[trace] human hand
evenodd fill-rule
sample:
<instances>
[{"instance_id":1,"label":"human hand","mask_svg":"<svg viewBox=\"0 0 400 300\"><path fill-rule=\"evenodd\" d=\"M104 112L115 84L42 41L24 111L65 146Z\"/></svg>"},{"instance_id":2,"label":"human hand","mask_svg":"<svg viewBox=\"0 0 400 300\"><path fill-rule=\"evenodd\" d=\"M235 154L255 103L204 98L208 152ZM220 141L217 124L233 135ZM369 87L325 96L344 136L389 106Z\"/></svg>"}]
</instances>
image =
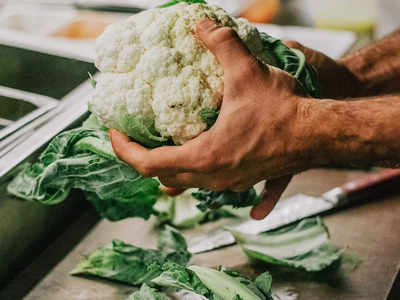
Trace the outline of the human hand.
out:
<instances>
[{"instance_id":1,"label":"human hand","mask_svg":"<svg viewBox=\"0 0 400 300\"><path fill-rule=\"evenodd\" d=\"M153 149L147 149L132 141L126 136L115 130L110 130L110 138L117 156L138 170L142 175L150 177L158 176L161 182L168 187L179 188L199 187L214 190L225 190L242 191L265 179L270 180L267 184L267 195L272 194L273 202L266 195L264 201L253 209L252 216L258 219L265 217L273 207L288 183L292 174L313 167L314 140L311 136L311 124L308 124L307 117L311 103L315 99L305 98L294 77L285 72L273 67L260 66L257 60L253 58L232 29L220 27L214 22L206 19L199 22L197 29L198 36L214 54L224 69L224 96L219 116L215 124L207 131L181 146L166 146Z\"/></svg>"},{"instance_id":2,"label":"human hand","mask_svg":"<svg viewBox=\"0 0 400 300\"><path fill-rule=\"evenodd\" d=\"M290 48L293 48L302 51L306 58L307 62L313 65L317 70L322 88L322 98L337 99L351 98L356 97L363 96L364 92L363 93L364 88L359 80L346 66L342 60L335 60L318 51L306 47L295 41L285 41L284 44Z\"/></svg>"}]
</instances>

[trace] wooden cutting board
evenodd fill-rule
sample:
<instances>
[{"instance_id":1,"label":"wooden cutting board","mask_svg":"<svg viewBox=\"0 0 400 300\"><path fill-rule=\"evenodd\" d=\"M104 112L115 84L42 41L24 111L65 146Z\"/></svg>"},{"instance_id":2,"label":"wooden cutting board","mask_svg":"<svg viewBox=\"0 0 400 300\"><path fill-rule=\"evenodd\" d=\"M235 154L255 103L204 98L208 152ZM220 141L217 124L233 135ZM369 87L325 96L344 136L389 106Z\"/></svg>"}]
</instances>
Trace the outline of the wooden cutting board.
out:
<instances>
[{"instance_id":1,"label":"wooden cutting board","mask_svg":"<svg viewBox=\"0 0 400 300\"><path fill-rule=\"evenodd\" d=\"M337 244L348 248L349 252L361 258L363 262L354 270L350 270L353 265L347 258L341 267L329 271L324 274L312 275L301 272L290 271L257 263L251 263L239 247L233 246L194 256L192 263L212 267L223 265L236 268L247 274L253 274L267 270L271 271L273 278L273 290L285 299L322 299L326 300L333 299L349 300L366 299L378 300L387 298L399 269L400 263L400 196L367 204L336 212L323 218L330 229L332 240ZM156 232L153 220L146 222L137 218L114 223L103 220L99 222L93 214L88 214L72 226L13 282L0 293L0 299L53 300L124 300L135 289L130 286L99 279L69 276L68 272L77 264L82 256L116 238L144 247L155 247ZM356 177L363 173L338 171L317 170L307 172L296 177L286 193L286 197L300 192L317 195Z\"/></svg>"}]
</instances>

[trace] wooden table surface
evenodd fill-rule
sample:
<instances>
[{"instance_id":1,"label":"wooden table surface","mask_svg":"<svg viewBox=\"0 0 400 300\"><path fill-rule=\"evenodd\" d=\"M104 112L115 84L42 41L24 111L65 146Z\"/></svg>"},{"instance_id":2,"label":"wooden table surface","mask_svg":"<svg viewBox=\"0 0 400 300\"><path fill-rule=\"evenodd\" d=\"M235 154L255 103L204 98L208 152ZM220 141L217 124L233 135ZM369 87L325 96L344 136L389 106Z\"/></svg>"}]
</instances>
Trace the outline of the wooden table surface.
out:
<instances>
[{"instance_id":1,"label":"wooden table surface","mask_svg":"<svg viewBox=\"0 0 400 300\"><path fill-rule=\"evenodd\" d=\"M370 299L378 300L387 298L400 267L400 196L383 200L369 203L339 211L323 218L330 230L332 240L338 245L348 248L349 252L361 258L362 262L355 270L351 270L352 263L344 263L339 267L323 274L315 275L284 270L278 268L250 262L237 245L193 256L193 264L215 267L221 265L236 268L248 274L252 274L268 270L273 274L273 290L285 299L339 299L343 300ZM36 260L14 281L0 293L0 299L53 300L123 300L135 289L130 286L99 279L69 276L68 273L84 255L116 238L144 247L155 247L156 231L154 227L154 220L147 221L132 219L114 223L104 220L100 221L90 212L70 227ZM301 192L313 195L317 195L333 187L360 176L360 172L316 170L304 173L296 177L285 194L287 196ZM216 224L203 226L203 230Z\"/></svg>"}]
</instances>

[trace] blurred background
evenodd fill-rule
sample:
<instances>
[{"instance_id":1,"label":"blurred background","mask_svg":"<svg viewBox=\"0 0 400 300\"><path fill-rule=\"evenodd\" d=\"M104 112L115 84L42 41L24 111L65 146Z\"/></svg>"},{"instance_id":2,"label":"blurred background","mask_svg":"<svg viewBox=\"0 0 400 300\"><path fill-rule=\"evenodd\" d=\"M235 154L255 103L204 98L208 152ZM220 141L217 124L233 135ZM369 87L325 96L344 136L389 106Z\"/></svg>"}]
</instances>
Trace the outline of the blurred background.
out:
<instances>
[{"instance_id":1,"label":"blurred background","mask_svg":"<svg viewBox=\"0 0 400 300\"><path fill-rule=\"evenodd\" d=\"M95 76L96 70L93 64L95 40L109 24L122 20L137 12L162 4L168 0L0 0L0 241L0 284L16 269L22 269L30 259L62 231L66 221L71 222L81 214L79 196L62 206L50 207L36 206L29 202L16 201L6 194L4 183L23 161L34 160L50 139L63 130L77 126L87 115L86 97L92 88L88 80L88 71ZM247 18L260 29L277 38L295 40L325 53L333 58L338 58L355 49L387 34L400 26L400 0L208 0L214 4L218 4L236 16Z\"/></svg>"},{"instance_id":2,"label":"blurred background","mask_svg":"<svg viewBox=\"0 0 400 300\"><path fill-rule=\"evenodd\" d=\"M400 9L400 2L396 0L338 0L334 1L324 0L208 0L209 3L219 5L236 15L244 17L255 23L272 23L290 25L313 26L319 28L326 28L351 30L361 34L368 33L376 36L380 36L392 30L400 24L398 13ZM0 5L4 7L12 5L46 6L61 10L72 8L129 13L153 7L166 2L166 0L0 0ZM99 33L101 26L92 24L90 28L80 28L80 38L88 38ZM30 27L30 31L40 31L43 29ZM79 26L76 23L74 27L77 32ZM105 18L104 22L109 22L111 19ZM14 27L18 27L14 19ZM30 13L28 8L25 13ZM75 37L79 36L76 32ZM40 25L31 23L31 25Z\"/></svg>"},{"instance_id":3,"label":"blurred background","mask_svg":"<svg viewBox=\"0 0 400 300\"><path fill-rule=\"evenodd\" d=\"M281 26L294 26L298 28L269 26L259 27L264 31L283 39L297 39L309 46L313 46L336 58L344 53L344 48L349 48L349 43L354 48L361 46L392 31L400 25L400 0L338 0L334 1L324 0L208 0L209 3L220 5L234 15L244 17L254 23L263 24L273 24ZM19 35L20 39L26 40L41 36L43 42L48 44L47 48L51 47L52 41L57 40L61 45L54 51L58 53L69 53L78 58L90 61L93 56L91 43L104 29L108 25L132 14L164 3L167 0L0 0L0 39L13 39L12 35ZM328 32L315 30L311 32L305 28L315 28L321 30L348 31L354 33L354 39L350 40L349 36L344 35L336 41ZM329 46L341 48L331 50ZM333 41L328 45L326 39Z\"/></svg>"}]
</instances>

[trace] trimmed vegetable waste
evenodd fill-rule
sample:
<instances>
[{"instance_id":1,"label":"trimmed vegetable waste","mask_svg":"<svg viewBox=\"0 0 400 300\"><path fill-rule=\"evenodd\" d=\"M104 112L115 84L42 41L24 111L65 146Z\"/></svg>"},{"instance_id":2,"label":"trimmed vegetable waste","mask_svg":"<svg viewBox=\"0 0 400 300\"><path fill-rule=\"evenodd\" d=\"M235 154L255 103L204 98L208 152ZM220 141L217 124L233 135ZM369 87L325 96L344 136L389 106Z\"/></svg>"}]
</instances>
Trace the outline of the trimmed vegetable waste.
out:
<instances>
[{"instance_id":1,"label":"trimmed vegetable waste","mask_svg":"<svg viewBox=\"0 0 400 300\"><path fill-rule=\"evenodd\" d=\"M181 234L172 228L167 226L161 233L159 237L158 246L158 250L140 248L129 244L119 240L113 240L110 244L96 250L81 261L71 273L73 275L86 274L122 282L133 285L140 285L143 283L153 286L151 280L162 274L164 265L174 263L184 266L188 264L191 256L187 249L186 241Z\"/></svg>"},{"instance_id":2,"label":"trimmed vegetable waste","mask_svg":"<svg viewBox=\"0 0 400 300\"><path fill-rule=\"evenodd\" d=\"M240 245L244 252L251 258L273 264L291 267L311 272L320 271L327 268L340 259L344 250L339 248L332 244L329 238L329 233L327 228L321 219L318 217L303 220L295 224L287 226L277 230L256 235L252 234L244 233L234 230L228 228L235 238L236 242Z\"/></svg>"}]
</instances>

